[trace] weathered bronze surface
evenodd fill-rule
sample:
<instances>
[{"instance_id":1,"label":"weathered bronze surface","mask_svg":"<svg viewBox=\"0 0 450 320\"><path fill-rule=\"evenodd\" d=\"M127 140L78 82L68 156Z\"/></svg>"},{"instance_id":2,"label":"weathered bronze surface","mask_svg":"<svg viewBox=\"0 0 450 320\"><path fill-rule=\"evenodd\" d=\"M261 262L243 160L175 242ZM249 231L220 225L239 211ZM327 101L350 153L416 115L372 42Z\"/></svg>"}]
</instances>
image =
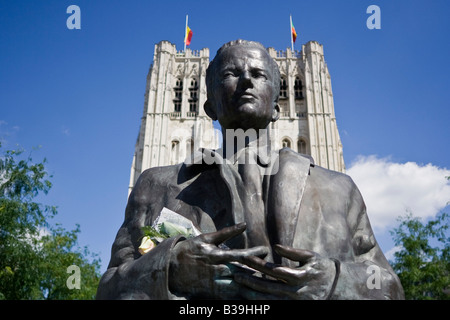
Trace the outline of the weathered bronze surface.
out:
<instances>
[{"instance_id":1,"label":"weathered bronze surface","mask_svg":"<svg viewBox=\"0 0 450 320\"><path fill-rule=\"evenodd\" d=\"M398 278L393 271L375 240L361 195L351 178L346 175L315 166L311 158L288 149L271 151L267 136L267 126L278 118L278 101L280 77L277 65L260 43L238 40L225 44L219 51L207 70L207 101L204 107L209 117L220 122L224 134L223 149L214 151L202 149L191 159L178 165L152 168L142 173L129 198L124 221L113 244L111 260L98 288L97 299L365 299L404 299L403 290ZM141 228L152 224L164 207L176 212L192 221L203 234L190 238L179 236L168 238L143 255L138 250L143 234ZM236 143L236 136L228 135L227 129L235 133L237 129L256 134L246 135L242 144Z\"/></svg>"}]
</instances>

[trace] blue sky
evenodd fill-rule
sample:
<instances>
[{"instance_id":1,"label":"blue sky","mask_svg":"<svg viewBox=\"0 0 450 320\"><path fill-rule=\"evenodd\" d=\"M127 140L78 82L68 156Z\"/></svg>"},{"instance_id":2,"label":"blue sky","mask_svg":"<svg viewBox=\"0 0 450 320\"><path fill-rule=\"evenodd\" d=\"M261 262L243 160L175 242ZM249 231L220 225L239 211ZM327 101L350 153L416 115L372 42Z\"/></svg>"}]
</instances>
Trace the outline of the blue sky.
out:
<instances>
[{"instance_id":1,"label":"blue sky","mask_svg":"<svg viewBox=\"0 0 450 320\"><path fill-rule=\"evenodd\" d=\"M450 1L419 1L404 0L302 1L112 1L98 0L10 1L0 0L0 138L5 149L15 148L16 143L27 150L41 146L32 156L37 160L46 157L54 186L48 195L40 199L44 203L58 206L58 214L54 222L61 222L66 229L74 229L76 222L81 225L80 244L101 255L103 272L109 261L111 245L123 220L131 162L143 107L147 72L152 61L154 45L162 40L169 40L182 50L186 14L189 14L189 25L194 33L190 49L210 48L211 58L223 43L239 38L259 41L268 47L283 50L290 46L289 17L291 13L298 35L296 49L309 40L315 40L324 45L325 57L331 75L337 121L344 149L344 157L349 173L361 189L380 244L386 253L394 247L387 231L395 225L395 217L410 209L415 215L431 218L450 201L450 187L444 176L450 175L449 125L450 113L450 69L448 59L450 55ZM81 30L70 30L66 27L67 7L74 4L81 8ZM381 30L371 30L366 27L367 7L374 4L381 8Z\"/></svg>"}]
</instances>

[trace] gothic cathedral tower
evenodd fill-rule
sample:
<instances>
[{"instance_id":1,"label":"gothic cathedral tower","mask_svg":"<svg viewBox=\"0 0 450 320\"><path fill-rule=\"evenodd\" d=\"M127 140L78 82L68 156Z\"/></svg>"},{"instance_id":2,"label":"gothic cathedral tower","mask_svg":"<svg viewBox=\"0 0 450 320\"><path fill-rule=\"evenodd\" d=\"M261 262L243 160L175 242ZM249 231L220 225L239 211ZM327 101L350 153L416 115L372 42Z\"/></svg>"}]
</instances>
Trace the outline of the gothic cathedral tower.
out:
<instances>
[{"instance_id":1,"label":"gothic cathedral tower","mask_svg":"<svg viewBox=\"0 0 450 320\"><path fill-rule=\"evenodd\" d=\"M129 188L130 192L141 172L150 167L169 165L184 161L195 148L203 147L214 149L219 147L219 135L211 120L204 111L203 105L206 100L206 89L205 76L209 61L209 49L177 51L175 46L166 40L155 45L153 62L148 73L143 114L132 163ZM270 125L270 134L273 150L288 147L298 152L311 155L317 165L336 171L345 172L342 146L336 122L330 76L324 59L323 46L313 40L302 46L302 51L277 51L272 48L268 48L269 53L279 66L281 75L279 104L281 109L280 119Z\"/></svg>"},{"instance_id":2,"label":"gothic cathedral tower","mask_svg":"<svg viewBox=\"0 0 450 320\"><path fill-rule=\"evenodd\" d=\"M310 41L302 46L302 52L293 51L289 48L285 51L277 51L272 48L268 48L269 53L279 65L281 76L279 105L281 109L280 119L271 125L271 141L274 150L284 147L288 147L300 153L311 155L317 165L336 171L345 172L345 166L343 156L343 149L336 122L330 76L324 57L322 45L315 41Z\"/></svg>"},{"instance_id":3,"label":"gothic cathedral tower","mask_svg":"<svg viewBox=\"0 0 450 320\"><path fill-rule=\"evenodd\" d=\"M141 172L151 167L170 165L184 161L194 149L194 146L214 149L219 147L219 136L213 126L213 121L204 113L203 105L206 100L206 85L205 81L206 71L209 64L209 49L205 48L199 51L193 51L189 49L185 51L177 51L175 46L167 41L162 41L155 45L153 61L148 74L145 95L144 109L132 164L129 189L130 193Z\"/></svg>"}]
</instances>

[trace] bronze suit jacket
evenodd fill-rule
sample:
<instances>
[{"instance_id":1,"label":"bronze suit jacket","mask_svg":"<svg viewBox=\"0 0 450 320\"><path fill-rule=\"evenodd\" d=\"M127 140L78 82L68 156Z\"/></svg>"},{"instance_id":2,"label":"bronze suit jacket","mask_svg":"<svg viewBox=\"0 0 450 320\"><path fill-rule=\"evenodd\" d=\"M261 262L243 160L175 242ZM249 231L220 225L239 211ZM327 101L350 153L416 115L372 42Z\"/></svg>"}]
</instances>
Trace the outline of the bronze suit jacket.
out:
<instances>
[{"instance_id":1,"label":"bronze suit jacket","mask_svg":"<svg viewBox=\"0 0 450 320\"><path fill-rule=\"evenodd\" d=\"M399 281L375 240L360 192L349 176L313 165L312 159L286 148L277 152L276 165L258 160L258 166L267 173L262 176L260 185L252 195L248 195L248 184L244 184L238 168L226 163L200 164L183 163L171 166L150 168L141 174L129 198L123 223L112 246L111 261L99 284L97 299L177 299L168 288L169 252L180 238L168 238L144 256L137 252L142 235L141 227L152 224L164 206L188 218L203 232L211 232L243 221L247 222L247 229L243 235L226 243L231 248L241 248L263 244L273 245L278 243L296 248L311 250L340 262L340 270L331 299L404 299L403 290ZM380 286L375 288L367 284L373 271L377 269ZM270 254L267 259L287 265L292 262ZM212 155L213 151L203 149L203 155ZM244 213L254 207L253 217ZM252 220L255 215L260 215L258 219Z\"/></svg>"}]
</instances>

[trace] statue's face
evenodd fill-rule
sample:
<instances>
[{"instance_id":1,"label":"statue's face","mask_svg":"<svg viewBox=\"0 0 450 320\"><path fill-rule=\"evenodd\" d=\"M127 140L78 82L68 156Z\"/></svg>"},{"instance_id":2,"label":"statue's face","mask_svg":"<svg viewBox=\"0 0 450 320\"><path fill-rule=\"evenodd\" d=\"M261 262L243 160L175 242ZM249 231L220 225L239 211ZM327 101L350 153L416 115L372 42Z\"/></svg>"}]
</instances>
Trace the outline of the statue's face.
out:
<instances>
[{"instance_id":1,"label":"statue's face","mask_svg":"<svg viewBox=\"0 0 450 320\"><path fill-rule=\"evenodd\" d=\"M270 57L265 50L255 47L235 45L226 49L220 55L216 70L213 94L214 96L213 101L210 101L216 117L223 128L228 129L236 129L241 128L245 130L250 128L259 129L264 129L274 119L275 107L276 103L274 99L275 87L273 81L274 76L271 66Z\"/></svg>"}]
</instances>

